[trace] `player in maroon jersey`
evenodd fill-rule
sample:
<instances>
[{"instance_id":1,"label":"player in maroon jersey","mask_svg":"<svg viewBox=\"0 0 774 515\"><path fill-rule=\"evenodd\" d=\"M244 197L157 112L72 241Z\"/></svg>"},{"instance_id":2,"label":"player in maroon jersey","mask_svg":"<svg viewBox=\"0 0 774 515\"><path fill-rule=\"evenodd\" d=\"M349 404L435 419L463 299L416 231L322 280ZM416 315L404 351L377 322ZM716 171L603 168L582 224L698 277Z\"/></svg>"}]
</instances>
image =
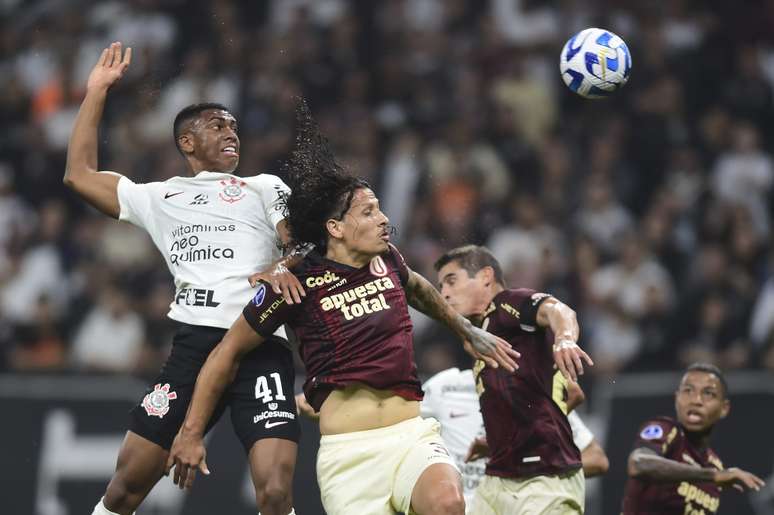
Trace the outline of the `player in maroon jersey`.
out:
<instances>
[{"instance_id":1,"label":"player in maroon jersey","mask_svg":"<svg viewBox=\"0 0 774 515\"><path fill-rule=\"evenodd\" d=\"M628 461L629 479L626 486L623 503L623 515L694 515L716 513L719 505L721 487L732 486L742 491L746 489L759 490L765 483L755 475L737 468L725 469L720 459L708 445L711 432L717 422L728 415L730 407L726 382L719 368L709 364L693 364L686 369L675 395L676 420L669 417L658 417L643 423Z\"/></svg>"},{"instance_id":2,"label":"player in maroon jersey","mask_svg":"<svg viewBox=\"0 0 774 515\"><path fill-rule=\"evenodd\" d=\"M517 355L505 341L475 327L446 304L432 284L408 268L397 249L389 243L389 223L368 183L345 172L336 164L304 103L299 110L300 131L287 174L292 192L287 199L289 225L294 240L314 243L316 248L294 271L308 292L300 304L291 305L264 284L210 356L199 374L190 410L173 445L167 467L175 466L175 483L190 485L197 469L206 470L202 433L218 400L226 388L243 355L261 344L280 325L287 322L297 335L308 377L303 389L311 405L320 412L321 441L316 474L327 514L393 514L397 512L425 514L464 514L460 476L442 442L437 421L419 418L419 401L423 397L413 357L412 329L408 304L446 324L463 339L474 356L513 372ZM294 394L281 390L269 381L256 385L256 395L270 401ZM256 415L255 424L281 424L296 417L296 412L273 413L270 421Z\"/></svg>"},{"instance_id":3,"label":"player in maroon jersey","mask_svg":"<svg viewBox=\"0 0 774 515\"><path fill-rule=\"evenodd\" d=\"M470 512L475 514L550 513L583 513L585 489L580 453L573 442L571 429L565 414L553 398L554 363L568 377L574 380L583 372L583 361L593 364L590 358L577 344L579 329L574 311L550 295L527 289L507 289L504 284L501 268L494 256L484 247L469 245L448 251L435 264L442 295L457 311L477 325L504 339L521 354L519 371L515 374L505 374L478 364L474 367L481 409L491 454L486 469L486 474L479 486Z\"/></svg>"}]
</instances>

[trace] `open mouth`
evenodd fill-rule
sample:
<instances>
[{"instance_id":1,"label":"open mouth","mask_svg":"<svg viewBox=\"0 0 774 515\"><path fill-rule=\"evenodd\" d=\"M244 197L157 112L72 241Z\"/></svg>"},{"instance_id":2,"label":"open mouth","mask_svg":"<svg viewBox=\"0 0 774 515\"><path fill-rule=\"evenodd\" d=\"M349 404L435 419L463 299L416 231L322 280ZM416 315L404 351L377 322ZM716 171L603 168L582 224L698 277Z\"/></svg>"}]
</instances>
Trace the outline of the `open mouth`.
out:
<instances>
[{"instance_id":1,"label":"open mouth","mask_svg":"<svg viewBox=\"0 0 774 515\"><path fill-rule=\"evenodd\" d=\"M390 238L390 236L388 232L383 232L380 237L383 241L388 242L389 242Z\"/></svg>"},{"instance_id":2,"label":"open mouth","mask_svg":"<svg viewBox=\"0 0 774 515\"><path fill-rule=\"evenodd\" d=\"M220 151L224 154L231 157L238 157L238 151L235 145L229 145L225 147Z\"/></svg>"},{"instance_id":3,"label":"open mouth","mask_svg":"<svg viewBox=\"0 0 774 515\"><path fill-rule=\"evenodd\" d=\"M703 416L698 412L694 410L689 410L686 415L686 419L689 423L694 424L698 424L702 422L703 420Z\"/></svg>"}]
</instances>

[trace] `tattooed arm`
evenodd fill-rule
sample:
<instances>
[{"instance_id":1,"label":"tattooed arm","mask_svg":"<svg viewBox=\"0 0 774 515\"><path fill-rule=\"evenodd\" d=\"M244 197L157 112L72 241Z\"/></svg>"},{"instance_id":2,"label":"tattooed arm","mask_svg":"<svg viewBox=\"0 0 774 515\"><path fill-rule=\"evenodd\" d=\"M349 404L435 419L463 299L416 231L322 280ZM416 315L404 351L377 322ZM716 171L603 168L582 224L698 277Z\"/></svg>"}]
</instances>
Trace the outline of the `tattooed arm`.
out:
<instances>
[{"instance_id":1,"label":"tattooed arm","mask_svg":"<svg viewBox=\"0 0 774 515\"><path fill-rule=\"evenodd\" d=\"M628 461L628 473L632 477L654 481L672 482L681 481L700 481L713 482L721 486L731 486L740 491L749 490L759 491L761 487L765 485L764 481L752 473L736 468L731 468L723 470L719 470L712 468L704 468L689 464L679 462L661 456L649 448L642 447L634 450L630 455Z\"/></svg>"},{"instance_id":2,"label":"tattooed arm","mask_svg":"<svg viewBox=\"0 0 774 515\"><path fill-rule=\"evenodd\" d=\"M408 304L428 316L444 324L457 334L463 341L467 352L476 358L484 360L490 367L496 368L501 365L511 372L518 368L514 360L520 355L506 342L500 338L474 326L471 322L456 312L443 298L433 285L418 273L409 270L409 278L405 288Z\"/></svg>"}]
</instances>

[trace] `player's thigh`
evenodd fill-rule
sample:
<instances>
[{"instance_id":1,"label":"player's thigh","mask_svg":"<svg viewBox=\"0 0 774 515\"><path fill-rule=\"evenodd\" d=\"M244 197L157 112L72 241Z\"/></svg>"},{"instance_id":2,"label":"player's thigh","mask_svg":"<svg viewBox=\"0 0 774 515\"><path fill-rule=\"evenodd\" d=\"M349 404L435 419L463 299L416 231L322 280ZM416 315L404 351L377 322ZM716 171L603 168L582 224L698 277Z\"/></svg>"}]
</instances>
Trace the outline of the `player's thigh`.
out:
<instances>
[{"instance_id":1,"label":"player's thigh","mask_svg":"<svg viewBox=\"0 0 774 515\"><path fill-rule=\"evenodd\" d=\"M252 479L257 490L291 490L297 455L298 444L290 440L275 438L265 438L255 442L249 452L249 460Z\"/></svg>"},{"instance_id":2,"label":"player's thigh","mask_svg":"<svg viewBox=\"0 0 774 515\"><path fill-rule=\"evenodd\" d=\"M175 334L172 351L161 371L138 404L131 410L129 430L168 451L185 417L193 392L198 373L206 358L208 350L214 347L226 331L222 329L187 325L183 324ZM207 431L215 424L222 414L226 404L221 400L218 404L207 426Z\"/></svg>"},{"instance_id":3,"label":"player's thigh","mask_svg":"<svg viewBox=\"0 0 774 515\"><path fill-rule=\"evenodd\" d=\"M301 434L294 394L295 372L292 354L278 339L269 339L243 359L228 393L228 403L231 409L231 417L234 430L243 445L246 453L251 454L256 443L271 450L278 459L290 460L290 454L294 454ZM262 440L284 440L289 443L277 442L263 444Z\"/></svg>"},{"instance_id":4,"label":"player's thigh","mask_svg":"<svg viewBox=\"0 0 774 515\"><path fill-rule=\"evenodd\" d=\"M408 514L412 505L417 513L421 513L428 503L454 496L462 497L461 476L440 435L440 424L433 418L424 419L416 418L409 426L404 436L407 447L404 456L396 473L392 499L393 507L397 510ZM431 479L440 481L435 485Z\"/></svg>"},{"instance_id":5,"label":"player's thigh","mask_svg":"<svg viewBox=\"0 0 774 515\"><path fill-rule=\"evenodd\" d=\"M160 446L128 430L119 451L115 473L108 490L120 496L127 493L136 494L147 494L163 475L166 462L168 455L168 451Z\"/></svg>"},{"instance_id":6,"label":"player's thigh","mask_svg":"<svg viewBox=\"0 0 774 515\"><path fill-rule=\"evenodd\" d=\"M371 439L353 440L346 438L354 434L322 436L316 464L317 479L324 511L329 515L393 515L397 512L391 507L392 485L396 466L391 455L385 454L382 442ZM356 432L355 436L366 432Z\"/></svg>"},{"instance_id":7,"label":"player's thigh","mask_svg":"<svg viewBox=\"0 0 774 515\"><path fill-rule=\"evenodd\" d=\"M495 485L488 484L488 480L492 479L491 476L484 476L477 487L470 505L465 508L468 515L497 515L496 506L496 498L498 492Z\"/></svg>"}]
</instances>

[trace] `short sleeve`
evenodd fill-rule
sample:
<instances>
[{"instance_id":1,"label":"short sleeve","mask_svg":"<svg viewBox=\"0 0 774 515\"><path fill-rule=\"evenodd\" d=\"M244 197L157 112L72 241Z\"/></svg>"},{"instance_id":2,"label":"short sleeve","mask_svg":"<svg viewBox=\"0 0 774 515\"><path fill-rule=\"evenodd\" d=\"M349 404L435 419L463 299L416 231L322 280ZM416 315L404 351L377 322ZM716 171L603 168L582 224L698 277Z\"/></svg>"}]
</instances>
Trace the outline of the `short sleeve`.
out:
<instances>
[{"instance_id":1,"label":"short sleeve","mask_svg":"<svg viewBox=\"0 0 774 515\"><path fill-rule=\"evenodd\" d=\"M409 270L404 258L397 248L393 244L389 244L389 254L393 262L397 269L402 285L404 286L407 284L409 276Z\"/></svg>"},{"instance_id":2,"label":"short sleeve","mask_svg":"<svg viewBox=\"0 0 774 515\"><path fill-rule=\"evenodd\" d=\"M569 413L567 418L572 430L573 440L578 449L582 451L590 445L594 438L594 436L577 413L574 411Z\"/></svg>"},{"instance_id":3,"label":"short sleeve","mask_svg":"<svg viewBox=\"0 0 774 515\"><path fill-rule=\"evenodd\" d=\"M537 328L537 313L541 304L547 299L552 297L550 294L538 292L527 288L516 289L516 293L522 298L519 304L519 322L522 329L529 332L534 332Z\"/></svg>"},{"instance_id":4,"label":"short sleeve","mask_svg":"<svg viewBox=\"0 0 774 515\"><path fill-rule=\"evenodd\" d=\"M142 228L147 229L148 219L152 212L151 205L153 183L145 184L137 184L124 176L119 179L117 188L117 192L120 209L119 220L126 221Z\"/></svg>"},{"instance_id":5,"label":"short sleeve","mask_svg":"<svg viewBox=\"0 0 774 515\"><path fill-rule=\"evenodd\" d=\"M641 426L633 447L635 449L644 447L652 450L661 455L666 455L670 444L673 442L678 430L676 426L667 420L655 419L646 422Z\"/></svg>"},{"instance_id":6,"label":"short sleeve","mask_svg":"<svg viewBox=\"0 0 774 515\"><path fill-rule=\"evenodd\" d=\"M280 294L275 293L272 288L265 283L261 282L252 300L247 304L243 310L243 314L249 325L260 335L267 338L275 333L279 327L290 320L295 312L295 305L291 306L286 303L284 297Z\"/></svg>"},{"instance_id":7,"label":"short sleeve","mask_svg":"<svg viewBox=\"0 0 774 515\"><path fill-rule=\"evenodd\" d=\"M263 203L265 211L265 215L274 229L279 222L286 218L286 200L290 193L290 189L279 177L268 174L264 174L260 176L263 180L262 186L259 190Z\"/></svg>"}]
</instances>

